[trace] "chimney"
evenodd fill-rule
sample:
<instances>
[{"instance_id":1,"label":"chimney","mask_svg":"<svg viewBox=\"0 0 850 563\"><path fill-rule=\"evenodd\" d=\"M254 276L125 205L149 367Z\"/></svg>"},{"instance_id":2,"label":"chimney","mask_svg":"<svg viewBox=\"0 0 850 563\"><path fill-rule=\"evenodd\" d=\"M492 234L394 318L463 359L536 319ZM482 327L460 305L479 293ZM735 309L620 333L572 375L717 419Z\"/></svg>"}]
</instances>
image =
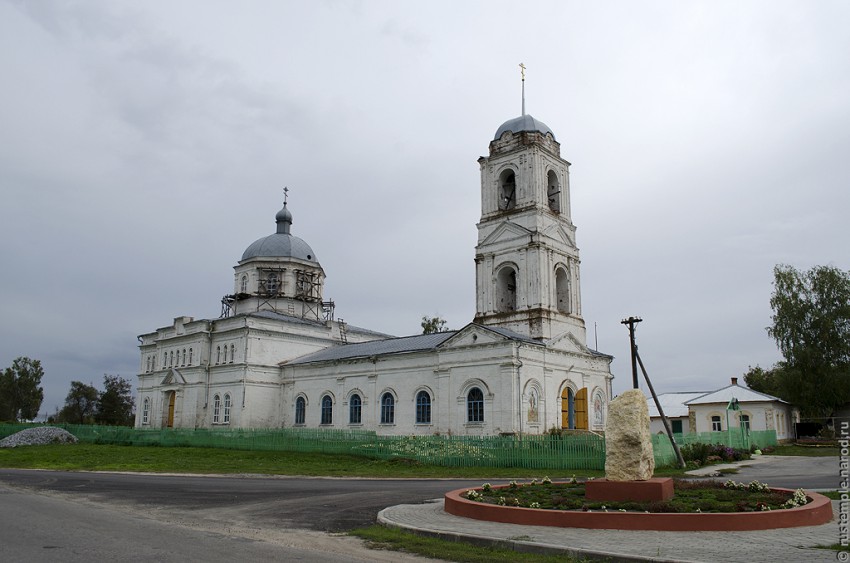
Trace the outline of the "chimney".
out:
<instances>
[{"instance_id":1,"label":"chimney","mask_svg":"<svg viewBox=\"0 0 850 563\"><path fill-rule=\"evenodd\" d=\"M738 378L736 377L731 377L731 384L737 386L738 384Z\"/></svg>"}]
</instances>

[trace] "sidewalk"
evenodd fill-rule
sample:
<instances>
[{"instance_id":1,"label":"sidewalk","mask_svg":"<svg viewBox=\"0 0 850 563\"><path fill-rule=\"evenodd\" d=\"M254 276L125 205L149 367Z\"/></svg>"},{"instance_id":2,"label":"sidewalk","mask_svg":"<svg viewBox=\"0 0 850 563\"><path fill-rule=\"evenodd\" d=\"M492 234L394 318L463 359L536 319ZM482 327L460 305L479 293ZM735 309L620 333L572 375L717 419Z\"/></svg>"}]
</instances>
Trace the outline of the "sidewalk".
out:
<instances>
[{"instance_id":1,"label":"sidewalk","mask_svg":"<svg viewBox=\"0 0 850 563\"><path fill-rule=\"evenodd\" d=\"M734 562L738 563L788 561L793 562L833 562L837 560L837 551L816 548L839 543L838 502L833 500L833 522L819 526L745 532L671 532L604 530L515 525L469 519L448 514L443 509L443 499L437 499L425 504L392 506L383 510L378 514L378 522L388 526L451 540L460 539L481 545L500 545L521 551L560 554L613 561L693 562ZM713 466L688 472L693 475L706 475L726 467L736 467L743 464L768 463L770 459L757 458L744 462Z\"/></svg>"}]
</instances>

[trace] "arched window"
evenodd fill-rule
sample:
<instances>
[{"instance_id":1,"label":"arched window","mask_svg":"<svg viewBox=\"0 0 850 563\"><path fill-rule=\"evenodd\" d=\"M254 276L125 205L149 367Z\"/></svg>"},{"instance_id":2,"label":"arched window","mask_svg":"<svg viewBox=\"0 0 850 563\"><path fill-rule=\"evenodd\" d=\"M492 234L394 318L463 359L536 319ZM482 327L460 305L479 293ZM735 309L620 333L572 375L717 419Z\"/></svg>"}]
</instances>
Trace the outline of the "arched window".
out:
<instances>
[{"instance_id":1,"label":"arched window","mask_svg":"<svg viewBox=\"0 0 850 563\"><path fill-rule=\"evenodd\" d=\"M241 279L240 290L241 293L247 293L248 283L248 279L247 275L243 275Z\"/></svg>"},{"instance_id":2,"label":"arched window","mask_svg":"<svg viewBox=\"0 0 850 563\"><path fill-rule=\"evenodd\" d=\"M333 422L333 403L332 398L328 395L324 395L321 401L321 415L320 424L325 425L331 425Z\"/></svg>"},{"instance_id":3,"label":"arched window","mask_svg":"<svg viewBox=\"0 0 850 563\"><path fill-rule=\"evenodd\" d=\"M550 170L547 175L547 195L549 208L555 213L560 213L560 208L561 190L557 175L554 171Z\"/></svg>"},{"instance_id":4,"label":"arched window","mask_svg":"<svg viewBox=\"0 0 850 563\"><path fill-rule=\"evenodd\" d=\"M557 311L564 313L570 313L570 283L567 273L564 268L557 268L555 277L556 285Z\"/></svg>"},{"instance_id":5,"label":"arched window","mask_svg":"<svg viewBox=\"0 0 850 563\"><path fill-rule=\"evenodd\" d=\"M166 352L164 352L163 357L163 363L162 361L163 368L167 367L168 363L168 353Z\"/></svg>"},{"instance_id":6,"label":"arched window","mask_svg":"<svg viewBox=\"0 0 850 563\"><path fill-rule=\"evenodd\" d=\"M145 425L149 424L150 404L150 399L146 397L143 402L142 417L142 424Z\"/></svg>"},{"instance_id":7,"label":"arched window","mask_svg":"<svg viewBox=\"0 0 850 563\"><path fill-rule=\"evenodd\" d=\"M383 394L381 401L381 415L380 420L381 424L394 424L394 396L388 392Z\"/></svg>"},{"instance_id":8,"label":"arched window","mask_svg":"<svg viewBox=\"0 0 850 563\"><path fill-rule=\"evenodd\" d=\"M235 345L231 344L230 349L230 363L234 363L235 355Z\"/></svg>"},{"instance_id":9,"label":"arched window","mask_svg":"<svg viewBox=\"0 0 850 563\"><path fill-rule=\"evenodd\" d=\"M416 398L416 424L431 424L431 397L427 391L422 390L417 393Z\"/></svg>"},{"instance_id":10,"label":"arched window","mask_svg":"<svg viewBox=\"0 0 850 563\"><path fill-rule=\"evenodd\" d=\"M150 372L151 370L151 359L149 355L146 359L146 365L145 372Z\"/></svg>"},{"instance_id":11,"label":"arched window","mask_svg":"<svg viewBox=\"0 0 850 563\"><path fill-rule=\"evenodd\" d=\"M221 360L221 347L219 346L217 346L216 355L216 364L219 364Z\"/></svg>"},{"instance_id":12,"label":"arched window","mask_svg":"<svg viewBox=\"0 0 850 563\"><path fill-rule=\"evenodd\" d=\"M467 422L474 423L479 423L484 422L484 398L482 390L478 387L474 387L468 392L467 399Z\"/></svg>"},{"instance_id":13,"label":"arched window","mask_svg":"<svg viewBox=\"0 0 850 563\"><path fill-rule=\"evenodd\" d=\"M190 346L189 350L189 354L188 365L191 366L193 361L193 350Z\"/></svg>"},{"instance_id":14,"label":"arched window","mask_svg":"<svg viewBox=\"0 0 850 563\"><path fill-rule=\"evenodd\" d=\"M295 425L305 425L306 402L303 396L296 399L295 412Z\"/></svg>"},{"instance_id":15,"label":"arched window","mask_svg":"<svg viewBox=\"0 0 850 563\"><path fill-rule=\"evenodd\" d=\"M508 312L516 310L517 306L517 278L515 270L509 266L505 266L499 270L497 276L496 299L496 310L499 312Z\"/></svg>"},{"instance_id":16,"label":"arched window","mask_svg":"<svg viewBox=\"0 0 850 563\"><path fill-rule=\"evenodd\" d=\"M221 363L227 363L228 351L228 347L226 344L223 348L223 362Z\"/></svg>"},{"instance_id":17,"label":"arched window","mask_svg":"<svg viewBox=\"0 0 850 563\"><path fill-rule=\"evenodd\" d=\"M539 422L539 398L538 394L537 389L531 388L528 394L528 412L527 419L529 423L535 423Z\"/></svg>"},{"instance_id":18,"label":"arched window","mask_svg":"<svg viewBox=\"0 0 850 563\"><path fill-rule=\"evenodd\" d=\"M711 431L716 432L722 431L722 424L720 415L716 415L711 417Z\"/></svg>"},{"instance_id":19,"label":"arched window","mask_svg":"<svg viewBox=\"0 0 850 563\"><path fill-rule=\"evenodd\" d=\"M276 273L273 272L268 274L267 279L267 290L270 295L277 295L279 290L279 279Z\"/></svg>"},{"instance_id":20,"label":"arched window","mask_svg":"<svg viewBox=\"0 0 850 563\"><path fill-rule=\"evenodd\" d=\"M220 395L215 394L213 400L213 424L217 424L220 422L221 400Z\"/></svg>"},{"instance_id":21,"label":"arched window","mask_svg":"<svg viewBox=\"0 0 850 563\"><path fill-rule=\"evenodd\" d=\"M349 424L360 424L362 420L362 402L361 398L359 394L355 394L350 397L349 402Z\"/></svg>"},{"instance_id":22,"label":"arched window","mask_svg":"<svg viewBox=\"0 0 850 563\"><path fill-rule=\"evenodd\" d=\"M170 351L169 356L169 367L173 367L174 363L174 352L172 351Z\"/></svg>"},{"instance_id":23,"label":"arched window","mask_svg":"<svg viewBox=\"0 0 850 563\"><path fill-rule=\"evenodd\" d=\"M182 352L182 358L181 367L186 365L186 349L183 349Z\"/></svg>"},{"instance_id":24,"label":"arched window","mask_svg":"<svg viewBox=\"0 0 850 563\"><path fill-rule=\"evenodd\" d=\"M516 204L516 181L514 172L511 170L506 170L500 175L499 184L499 210L507 210L515 208Z\"/></svg>"},{"instance_id":25,"label":"arched window","mask_svg":"<svg viewBox=\"0 0 850 563\"><path fill-rule=\"evenodd\" d=\"M228 392L224 395L223 418L223 424L230 424L231 406L231 396Z\"/></svg>"}]
</instances>

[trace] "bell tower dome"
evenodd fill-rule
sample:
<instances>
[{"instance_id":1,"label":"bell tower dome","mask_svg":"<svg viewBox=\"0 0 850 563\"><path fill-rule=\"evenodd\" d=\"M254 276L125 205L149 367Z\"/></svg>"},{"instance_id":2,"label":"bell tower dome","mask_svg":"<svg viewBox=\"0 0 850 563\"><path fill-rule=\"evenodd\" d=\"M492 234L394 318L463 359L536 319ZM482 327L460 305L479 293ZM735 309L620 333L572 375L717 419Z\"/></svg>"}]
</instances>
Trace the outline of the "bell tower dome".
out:
<instances>
[{"instance_id":1,"label":"bell tower dome","mask_svg":"<svg viewBox=\"0 0 850 563\"><path fill-rule=\"evenodd\" d=\"M576 229L570 218L569 163L560 156L560 147L551 128L523 111L523 115L505 122L498 129L489 146L489 156L479 158L481 177L481 218L478 224L478 243L476 247L476 323L501 326L540 340L548 340L569 334L582 345L586 347L586 329L581 314L579 252L575 242Z\"/></svg>"}]
</instances>

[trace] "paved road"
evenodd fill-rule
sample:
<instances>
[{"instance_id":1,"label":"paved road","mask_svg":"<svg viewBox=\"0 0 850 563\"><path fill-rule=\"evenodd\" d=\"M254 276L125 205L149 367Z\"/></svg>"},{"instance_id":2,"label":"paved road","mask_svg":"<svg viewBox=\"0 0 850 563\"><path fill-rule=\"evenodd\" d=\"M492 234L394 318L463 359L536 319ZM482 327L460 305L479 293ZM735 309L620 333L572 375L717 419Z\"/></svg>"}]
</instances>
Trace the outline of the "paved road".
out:
<instances>
[{"instance_id":1,"label":"paved road","mask_svg":"<svg viewBox=\"0 0 850 563\"><path fill-rule=\"evenodd\" d=\"M321 532L339 532L374 523L378 512L388 506L417 504L439 497L449 490L480 485L482 480L403 480L339 479L249 476L199 476L64 472L0 469L0 539L4 561L72 561L129 560L180 561L202 558L216 561L215 554L273 560L336 561L343 560L371 560L402 561L406 556L365 550L352 538L342 538ZM769 458L740 469L734 480L745 481L756 479L774 486L837 489L838 458ZM93 550L102 544L107 551Z\"/></svg>"}]
</instances>

